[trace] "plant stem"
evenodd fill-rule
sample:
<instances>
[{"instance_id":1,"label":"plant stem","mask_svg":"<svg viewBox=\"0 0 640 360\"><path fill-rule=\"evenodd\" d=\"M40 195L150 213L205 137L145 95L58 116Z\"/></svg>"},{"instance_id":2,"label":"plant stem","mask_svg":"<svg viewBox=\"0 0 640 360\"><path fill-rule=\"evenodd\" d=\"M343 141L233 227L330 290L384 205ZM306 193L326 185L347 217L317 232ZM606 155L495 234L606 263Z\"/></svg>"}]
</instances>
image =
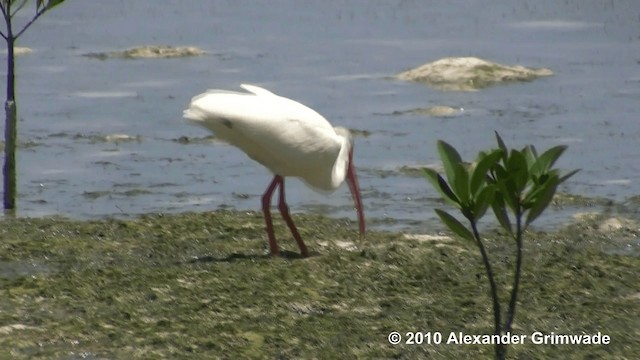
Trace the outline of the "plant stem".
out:
<instances>
[{"instance_id":1,"label":"plant stem","mask_svg":"<svg viewBox=\"0 0 640 360\"><path fill-rule=\"evenodd\" d=\"M14 52L15 38L12 29L11 9L10 8L11 2L6 2L6 8L2 8L7 28L6 40L8 53L7 58L7 89L5 107L6 116L5 129L5 160L3 170L4 197L3 201L5 209L15 209L15 203L17 190L16 179L16 151L17 129L17 113L15 99L15 83L14 66L15 58Z\"/></svg>"},{"instance_id":2,"label":"plant stem","mask_svg":"<svg viewBox=\"0 0 640 360\"><path fill-rule=\"evenodd\" d=\"M498 296L498 292L489 258L482 241L479 235L475 221L470 220L473 233L482 256L483 261L490 285L490 288L493 302L494 316L494 335L501 335L501 310ZM501 360L505 358L506 354L506 349L505 345L498 342L495 345L495 349L496 359Z\"/></svg>"},{"instance_id":3,"label":"plant stem","mask_svg":"<svg viewBox=\"0 0 640 360\"><path fill-rule=\"evenodd\" d=\"M507 315L507 319L505 325L505 332L511 331L512 324L515 316L517 298L520 280L521 276L522 256L522 212L519 208L515 215L516 219L516 243L517 249L516 262L516 266L514 276L514 282L513 287L511 291L511 296L508 310Z\"/></svg>"},{"instance_id":4,"label":"plant stem","mask_svg":"<svg viewBox=\"0 0 640 360\"><path fill-rule=\"evenodd\" d=\"M3 168L4 192L4 210L10 210L15 209L16 192L16 141L17 133L16 108L14 100L7 100L5 104L6 119L5 132L5 162Z\"/></svg>"}]
</instances>

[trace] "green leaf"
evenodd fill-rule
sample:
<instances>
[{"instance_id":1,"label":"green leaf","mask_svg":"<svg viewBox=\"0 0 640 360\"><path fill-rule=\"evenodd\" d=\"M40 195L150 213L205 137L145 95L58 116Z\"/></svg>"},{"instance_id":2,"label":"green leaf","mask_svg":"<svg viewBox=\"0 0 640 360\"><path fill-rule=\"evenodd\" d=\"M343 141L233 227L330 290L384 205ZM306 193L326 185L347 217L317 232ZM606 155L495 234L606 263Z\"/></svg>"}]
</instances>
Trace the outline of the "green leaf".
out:
<instances>
[{"instance_id":1,"label":"green leaf","mask_svg":"<svg viewBox=\"0 0 640 360\"><path fill-rule=\"evenodd\" d=\"M438 150L444 167L447 179L451 184L455 183L455 171L454 164L458 164L462 163L461 157L455 148L442 140L438 140L437 145Z\"/></svg>"},{"instance_id":2,"label":"green leaf","mask_svg":"<svg viewBox=\"0 0 640 360\"><path fill-rule=\"evenodd\" d=\"M522 204L525 209L530 208L544 190L546 185L549 181L556 181L559 176L559 171L556 169L552 169L544 174L537 178L531 173L532 182L529 188L522 201Z\"/></svg>"},{"instance_id":3,"label":"green leaf","mask_svg":"<svg viewBox=\"0 0 640 360\"><path fill-rule=\"evenodd\" d=\"M498 192L503 195L504 203L515 213L519 206L519 192L515 191L515 186L512 179L509 176L506 180L500 179L495 183L498 188Z\"/></svg>"},{"instance_id":4,"label":"green leaf","mask_svg":"<svg viewBox=\"0 0 640 360\"><path fill-rule=\"evenodd\" d=\"M62 3L64 0L48 0L45 6L45 0L37 0L36 4L36 8L39 10L44 7L46 9L44 10L49 10L58 5Z\"/></svg>"},{"instance_id":5,"label":"green leaf","mask_svg":"<svg viewBox=\"0 0 640 360\"><path fill-rule=\"evenodd\" d=\"M469 188L469 176L468 172L462 163L457 163L453 165L452 163L455 175L455 180L452 184L454 192L457 196L459 200L461 205L464 206L469 203L470 199Z\"/></svg>"},{"instance_id":6,"label":"green leaf","mask_svg":"<svg viewBox=\"0 0 640 360\"><path fill-rule=\"evenodd\" d=\"M432 185L435 188L439 191L440 191L440 186L438 178L441 176L434 169L430 168L423 168L424 174L427 179Z\"/></svg>"},{"instance_id":7,"label":"green leaf","mask_svg":"<svg viewBox=\"0 0 640 360\"><path fill-rule=\"evenodd\" d=\"M527 145L522 151L523 155L524 155L526 160L527 168L530 169L536 161L537 159L537 153L534 146L532 145Z\"/></svg>"},{"instance_id":8,"label":"green leaf","mask_svg":"<svg viewBox=\"0 0 640 360\"><path fill-rule=\"evenodd\" d=\"M513 233L511 223L507 213L507 209L502 193L498 192L495 192L493 200L491 204L492 209L496 217L500 224L504 229L510 233Z\"/></svg>"},{"instance_id":9,"label":"green leaf","mask_svg":"<svg viewBox=\"0 0 640 360\"><path fill-rule=\"evenodd\" d=\"M481 188L481 186L486 180L487 174L490 169L497 165L497 161L502 155L502 150L496 149L489 153L479 156L478 160L475 167L472 172L470 184L470 190L472 195L476 195Z\"/></svg>"},{"instance_id":10,"label":"green leaf","mask_svg":"<svg viewBox=\"0 0 640 360\"><path fill-rule=\"evenodd\" d=\"M574 170L573 170L567 174L559 178L559 184L563 183L565 181L569 178L571 177L580 171L582 169L576 169Z\"/></svg>"},{"instance_id":11,"label":"green leaf","mask_svg":"<svg viewBox=\"0 0 640 360\"><path fill-rule=\"evenodd\" d=\"M555 176L551 178L543 185L541 190L535 201L528 212L525 224L525 228L529 226L546 208L552 200L557 188L559 181L559 177Z\"/></svg>"},{"instance_id":12,"label":"green leaf","mask_svg":"<svg viewBox=\"0 0 640 360\"><path fill-rule=\"evenodd\" d=\"M487 185L481 189L477 196L474 197L473 217L474 221L478 221L486 212L488 208L493 202L496 189L496 186L492 185Z\"/></svg>"},{"instance_id":13,"label":"green leaf","mask_svg":"<svg viewBox=\"0 0 640 360\"><path fill-rule=\"evenodd\" d=\"M507 178L507 173L505 169L500 163L496 162L492 168L490 168L489 173L489 178L491 183L498 183L496 182L502 181Z\"/></svg>"},{"instance_id":14,"label":"green leaf","mask_svg":"<svg viewBox=\"0 0 640 360\"><path fill-rule=\"evenodd\" d=\"M46 7L47 9L48 10L49 10L62 3L65 0L49 0Z\"/></svg>"},{"instance_id":15,"label":"green leaf","mask_svg":"<svg viewBox=\"0 0 640 360\"><path fill-rule=\"evenodd\" d=\"M544 192L546 187L545 183L540 183L532 186L524 197L524 199L520 202L524 210L528 209L532 207L537 200L540 195Z\"/></svg>"},{"instance_id":16,"label":"green leaf","mask_svg":"<svg viewBox=\"0 0 640 360\"><path fill-rule=\"evenodd\" d=\"M505 169L511 181L507 181L506 184L509 191L519 195L525 188L529 179L529 173L525 156L522 151L512 150L506 165Z\"/></svg>"},{"instance_id":17,"label":"green leaf","mask_svg":"<svg viewBox=\"0 0 640 360\"><path fill-rule=\"evenodd\" d=\"M507 161L508 153L509 155L508 150L505 144L497 131L495 131L496 138L499 148L503 152L502 157L503 163L506 163Z\"/></svg>"},{"instance_id":18,"label":"green leaf","mask_svg":"<svg viewBox=\"0 0 640 360\"><path fill-rule=\"evenodd\" d=\"M564 145L560 145L549 149L542 154L531 167L531 173L540 176L548 171L567 148L568 147Z\"/></svg>"},{"instance_id":19,"label":"green leaf","mask_svg":"<svg viewBox=\"0 0 640 360\"><path fill-rule=\"evenodd\" d=\"M431 182L433 187L440 192L444 199L454 204L459 206L460 202L443 177L434 170L429 168L423 168L424 172L427 179Z\"/></svg>"},{"instance_id":20,"label":"green leaf","mask_svg":"<svg viewBox=\"0 0 640 360\"><path fill-rule=\"evenodd\" d=\"M472 241L475 241L473 234L461 223L454 217L449 214L443 210L439 209L435 209L435 211L440 218L451 231L465 239Z\"/></svg>"}]
</instances>

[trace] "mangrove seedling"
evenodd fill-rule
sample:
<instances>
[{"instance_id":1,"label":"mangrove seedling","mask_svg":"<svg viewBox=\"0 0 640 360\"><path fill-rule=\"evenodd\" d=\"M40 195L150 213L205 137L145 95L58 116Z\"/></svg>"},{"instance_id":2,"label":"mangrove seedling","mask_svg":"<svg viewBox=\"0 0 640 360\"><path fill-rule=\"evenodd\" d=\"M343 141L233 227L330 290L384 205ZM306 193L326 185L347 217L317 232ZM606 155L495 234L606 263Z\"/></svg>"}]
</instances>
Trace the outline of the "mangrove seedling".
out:
<instances>
[{"instance_id":1,"label":"mangrove seedling","mask_svg":"<svg viewBox=\"0 0 640 360\"><path fill-rule=\"evenodd\" d=\"M539 155L533 145L529 145L520 150L508 149L496 131L498 148L485 152L480 152L475 162L468 167L464 164L457 150L446 142L439 140L437 146L444 168L446 179L433 169L425 168L425 175L446 201L458 209L462 215L469 223L470 229L445 210L435 209L436 213L445 225L453 232L464 239L475 242L479 249L490 287L494 316L494 335L501 335L511 331L516 311L517 299L521 276L522 261L523 233L532 222L542 214L552 200L558 186L580 170L574 170L565 175L561 175L559 170L552 167L567 147L563 145L553 147ZM516 249L516 258L511 291L505 320L503 321L499 292L489 256L482 238L478 230L478 222L486 213L490 206L502 229L506 230L515 241ZM498 342L494 345L496 359L504 359L506 355L506 345Z\"/></svg>"}]
</instances>

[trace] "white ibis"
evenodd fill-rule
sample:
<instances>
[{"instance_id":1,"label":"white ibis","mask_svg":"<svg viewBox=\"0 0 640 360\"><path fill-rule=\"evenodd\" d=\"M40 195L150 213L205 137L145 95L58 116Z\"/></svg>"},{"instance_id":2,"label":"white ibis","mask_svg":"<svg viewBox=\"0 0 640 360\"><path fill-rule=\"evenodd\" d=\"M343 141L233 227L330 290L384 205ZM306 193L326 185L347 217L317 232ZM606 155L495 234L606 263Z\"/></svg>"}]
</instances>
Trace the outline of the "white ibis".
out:
<instances>
[{"instance_id":1,"label":"white ibis","mask_svg":"<svg viewBox=\"0 0 640 360\"><path fill-rule=\"evenodd\" d=\"M291 217L285 200L284 177L298 177L313 189L332 192L338 188L346 179L353 197L358 216L360 236L364 237L365 223L359 186L353 163L353 140L348 129L338 127L334 127L321 115L305 105L253 85L242 84L241 87L249 92L239 92L220 90L210 90L192 98L189 108L184 111L184 117L210 130L220 139L239 148L251 158L268 168L275 176L262 197L262 205L271 254L277 257L280 253L275 238L270 211L271 199L275 190L279 188L279 210L297 243L303 257L308 257L309 253Z\"/></svg>"}]
</instances>

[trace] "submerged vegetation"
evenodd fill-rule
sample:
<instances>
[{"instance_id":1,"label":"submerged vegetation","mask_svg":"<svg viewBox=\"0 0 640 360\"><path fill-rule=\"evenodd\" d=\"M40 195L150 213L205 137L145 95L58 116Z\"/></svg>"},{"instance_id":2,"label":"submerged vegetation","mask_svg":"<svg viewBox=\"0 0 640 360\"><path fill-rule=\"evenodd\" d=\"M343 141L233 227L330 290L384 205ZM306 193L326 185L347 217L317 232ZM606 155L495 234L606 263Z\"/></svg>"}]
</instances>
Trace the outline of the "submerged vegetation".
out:
<instances>
[{"instance_id":1,"label":"submerged vegetation","mask_svg":"<svg viewBox=\"0 0 640 360\"><path fill-rule=\"evenodd\" d=\"M150 215L131 220L74 221L59 218L37 219L4 219L0 237L0 358L357 358L451 358L455 356L488 357L494 352L491 345L405 345L406 332L440 332L446 340L450 332L479 335L491 329L484 268L473 242L449 241L422 241L396 233L370 232L362 243L351 221L304 215L293 216L313 255L303 260L293 251L283 258L269 257L260 213L222 211L202 214ZM523 250L525 267L538 270L523 273L521 305L512 332L528 336L537 331L547 334L606 334L612 338L609 345L534 345L530 341L509 347L511 358L640 358L640 290L637 279L640 260L637 253L615 251L637 242L638 226L602 233L593 228L599 222L591 217L552 233L528 231ZM509 235L486 231L486 247L496 261L496 283L507 287L512 280L504 269L512 267ZM283 248L296 249L283 223L275 224ZM405 337L400 345L390 345L386 337L395 330Z\"/></svg>"}]
</instances>

